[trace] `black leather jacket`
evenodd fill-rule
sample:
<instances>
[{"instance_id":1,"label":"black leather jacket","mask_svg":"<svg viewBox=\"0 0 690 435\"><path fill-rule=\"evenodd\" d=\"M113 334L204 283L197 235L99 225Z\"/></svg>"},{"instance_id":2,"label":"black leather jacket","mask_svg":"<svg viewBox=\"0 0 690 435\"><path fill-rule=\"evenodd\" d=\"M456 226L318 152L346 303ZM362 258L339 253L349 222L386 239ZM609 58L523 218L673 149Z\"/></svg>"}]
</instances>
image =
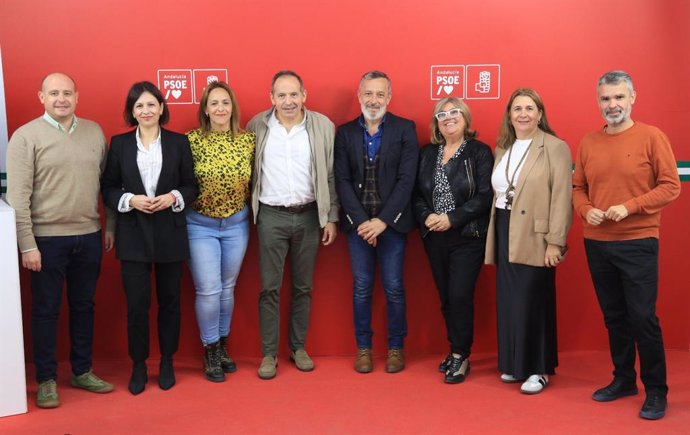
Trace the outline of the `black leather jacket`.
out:
<instances>
[{"instance_id":1,"label":"black leather jacket","mask_svg":"<svg viewBox=\"0 0 690 435\"><path fill-rule=\"evenodd\" d=\"M486 235L489 221L489 214L493 196L491 180L494 160L492 152L488 145L472 138L466 145L462 153L455 159L448 163L448 179L456 205L455 209L447 213L452 227L449 231L460 231L462 236L473 237L482 237ZM434 175L439 145L433 144L428 144L421 149L415 191L413 197L413 211L420 227L422 237L426 236L430 230L423 224L430 213L434 212L433 208L432 195L435 186Z\"/></svg>"}]
</instances>

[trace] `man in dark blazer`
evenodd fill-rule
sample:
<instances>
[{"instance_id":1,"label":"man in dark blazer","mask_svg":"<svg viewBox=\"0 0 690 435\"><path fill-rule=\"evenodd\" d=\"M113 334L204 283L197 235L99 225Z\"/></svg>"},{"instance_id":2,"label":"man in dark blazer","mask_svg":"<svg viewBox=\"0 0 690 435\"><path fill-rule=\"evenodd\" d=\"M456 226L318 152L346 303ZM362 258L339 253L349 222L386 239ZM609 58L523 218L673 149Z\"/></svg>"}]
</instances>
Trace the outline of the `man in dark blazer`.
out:
<instances>
[{"instance_id":1,"label":"man in dark blazer","mask_svg":"<svg viewBox=\"0 0 690 435\"><path fill-rule=\"evenodd\" d=\"M418 157L418 145L414 123L386 112L391 96L391 81L384 72L371 71L364 74L360 80L358 98L361 105L362 114L354 120L339 127L335 141L335 167L336 189L341 202L342 216L340 220L343 231L347 233L354 282L353 289L353 304L355 332L358 349L354 368L361 373L372 372L372 331L371 327L372 295L376 265L378 260L386 299L388 331L388 356L385 372L394 373L404 369L403 344L407 331L405 298L403 282L403 266L407 232L415 225L410 203L414 184Z\"/></svg>"}]
</instances>

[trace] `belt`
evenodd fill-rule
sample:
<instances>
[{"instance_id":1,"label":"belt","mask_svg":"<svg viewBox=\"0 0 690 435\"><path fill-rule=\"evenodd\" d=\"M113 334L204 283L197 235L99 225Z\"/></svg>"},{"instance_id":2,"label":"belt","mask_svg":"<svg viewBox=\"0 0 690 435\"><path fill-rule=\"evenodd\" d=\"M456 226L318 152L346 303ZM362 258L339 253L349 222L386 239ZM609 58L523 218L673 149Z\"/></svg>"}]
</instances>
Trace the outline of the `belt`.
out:
<instances>
[{"instance_id":1,"label":"belt","mask_svg":"<svg viewBox=\"0 0 690 435\"><path fill-rule=\"evenodd\" d=\"M270 208L275 210L289 213L294 214L298 214L312 210L314 210L318 207L315 201L309 203L290 206L270 205L262 203L261 202L261 206Z\"/></svg>"}]
</instances>

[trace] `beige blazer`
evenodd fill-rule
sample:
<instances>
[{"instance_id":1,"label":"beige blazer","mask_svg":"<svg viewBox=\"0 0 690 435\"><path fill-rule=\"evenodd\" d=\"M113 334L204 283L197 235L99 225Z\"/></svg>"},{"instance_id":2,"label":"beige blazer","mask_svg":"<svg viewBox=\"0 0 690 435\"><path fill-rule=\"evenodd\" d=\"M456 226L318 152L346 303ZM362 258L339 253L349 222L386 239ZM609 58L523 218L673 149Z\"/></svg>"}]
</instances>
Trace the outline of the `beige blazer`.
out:
<instances>
[{"instance_id":1,"label":"beige blazer","mask_svg":"<svg viewBox=\"0 0 690 435\"><path fill-rule=\"evenodd\" d=\"M335 126L327 117L317 112L310 111L304 108L306 119L306 128L309 138L312 156L312 162L311 173L318 210L320 227L325 227L328 222L338 222L339 203L335 187L335 179L333 170ZM268 121L275 108L271 108L254 116L247 125L247 130L254 132L257 137L254 166L252 177L251 199L254 221L256 223L259 210L259 194L261 190L261 171L265 148L269 134Z\"/></svg>"},{"instance_id":2,"label":"beige blazer","mask_svg":"<svg viewBox=\"0 0 690 435\"><path fill-rule=\"evenodd\" d=\"M539 129L534 137L527 157L518 179L510 217L508 246L510 262L540 267L545 267L544 259L547 244L553 244L562 247L566 247L566 237L572 221L572 156L568 145L563 141ZM486 246L485 264L496 264L495 214L495 207L492 207ZM496 147L495 158L494 170L506 150ZM494 191L494 205L496 195Z\"/></svg>"}]
</instances>

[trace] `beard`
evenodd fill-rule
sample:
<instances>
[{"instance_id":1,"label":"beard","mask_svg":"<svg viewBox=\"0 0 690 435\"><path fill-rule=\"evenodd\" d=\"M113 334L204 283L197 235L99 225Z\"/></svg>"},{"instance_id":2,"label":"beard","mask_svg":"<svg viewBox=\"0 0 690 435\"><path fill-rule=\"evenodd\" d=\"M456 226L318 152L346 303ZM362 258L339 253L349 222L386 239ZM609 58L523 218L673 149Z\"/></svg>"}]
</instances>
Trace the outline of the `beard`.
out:
<instances>
[{"instance_id":1,"label":"beard","mask_svg":"<svg viewBox=\"0 0 690 435\"><path fill-rule=\"evenodd\" d=\"M385 115L387 106L386 105L380 106L376 113L372 114L370 110L366 104L361 104L361 110L363 115L366 120L371 121L377 121L382 119Z\"/></svg>"},{"instance_id":2,"label":"beard","mask_svg":"<svg viewBox=\"0 0 690 435\"><path fill-rule=\"evenodd\" d=\"M603 115L604 119L606 120L607 124L615 126L615 125L619 125L626 121L630 117L632 106L628 106L628 108L624 110L616 111L611 110L606 110Z\"/></svg>"}]
</instances>

